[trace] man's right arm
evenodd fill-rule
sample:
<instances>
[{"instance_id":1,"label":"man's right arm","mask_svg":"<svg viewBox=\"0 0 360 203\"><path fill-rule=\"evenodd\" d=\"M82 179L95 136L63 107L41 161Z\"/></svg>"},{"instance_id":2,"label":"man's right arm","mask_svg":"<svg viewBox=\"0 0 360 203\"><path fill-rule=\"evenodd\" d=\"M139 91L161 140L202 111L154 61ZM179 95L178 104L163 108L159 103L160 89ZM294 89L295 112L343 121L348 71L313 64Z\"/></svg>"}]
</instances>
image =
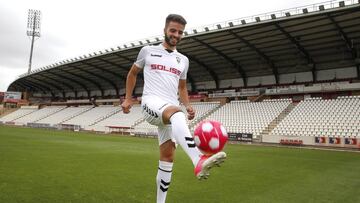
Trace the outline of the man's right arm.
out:
<instances>
[{"instance_id":1,"label":"man's right arm","mask_svg":"<svg viewBox=\"0 0 360 203\"><path fill-rule=\"evenodd\" d=\"M121 105L122 109L124 113L129 113L132 105L132 94L136 84L137 74L142 70L134 64L133 65L128 73L126 83L126 92L125 99Z\"/></svg>"}]
</instances>

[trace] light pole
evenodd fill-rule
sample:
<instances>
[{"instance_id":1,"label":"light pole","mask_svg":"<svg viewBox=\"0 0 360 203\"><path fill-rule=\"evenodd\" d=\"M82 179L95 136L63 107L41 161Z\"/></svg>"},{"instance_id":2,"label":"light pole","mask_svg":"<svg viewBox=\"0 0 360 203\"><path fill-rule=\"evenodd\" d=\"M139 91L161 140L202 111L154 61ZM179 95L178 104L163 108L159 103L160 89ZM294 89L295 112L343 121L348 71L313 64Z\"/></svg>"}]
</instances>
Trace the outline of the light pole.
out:
<instances>
[{"instance_id":1,"label":"light pole","mask_svg":"<svg viewBox=\"0 0 360 203\"><path fill-rule=\"evenodd\" d=\"M31 41L31 46L29 62L28 73L28 75L31 71L32 60L33 48L35 37L40 37L40 22L41 12L38 10L29 9L28 14L27 32L27 36L29 36L32 38Z\"/></svg>"}]
</instances>

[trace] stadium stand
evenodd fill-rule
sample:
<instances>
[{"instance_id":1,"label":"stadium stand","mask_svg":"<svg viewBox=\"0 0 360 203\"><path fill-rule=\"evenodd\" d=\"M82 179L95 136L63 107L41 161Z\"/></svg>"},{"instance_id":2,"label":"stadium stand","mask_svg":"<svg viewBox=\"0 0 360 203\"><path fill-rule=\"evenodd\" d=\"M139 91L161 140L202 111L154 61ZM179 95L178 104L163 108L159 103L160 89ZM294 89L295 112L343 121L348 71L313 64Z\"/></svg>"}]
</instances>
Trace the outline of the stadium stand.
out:
<instances>
[{"instance_id":1,"label":"stadium stand","mask_svg":"<svg viewBox=\"0 0 360 203\"><path fill-rule=\"evenodd\" d=\"M11 113L4 116L5 117L0 118L0 122L4 123L13 121L29 114L39 109L38 108L36 105L36 108L32 106L22 106L22 107L15 111Z\"/></svg>"},{"instance_id":2,"label":"stadium stand","mask_svg":"<svg viewBox=\"0 0 360 203\"><path fill-rule=\"evenodd\" d=\"M104 119L120 111L120 107L111 106L107 105L103 105L105 106L101 106L95 107L65 122L62 124L69 125L77 125L81 127L82 129L94 124L99 121Z\"/></svg>"},{"instance_id":3,"label":"stadium stand","mask_svg":"<svg viewBox=\"0 0 360 203\"><path fill-rule=\"evenodd\" d=\"M15 123L15 125L27 125L27 123L32 123L47 117L61 110L67 107L65 106L49 106L33 112L17 119L13 120Z\"/></svg>"},{"instance_id":4,"label":"stadium stand","mask_svg":"<svg viewBox=\"0 0 360 203\"><path fill-rule=\"evenodd\" d=\"M220 102L195 102L191 103L191 104L193 108L194 108L196 112L195 116L193 120L187 120L187 124L191 127L192 127L196 124L202 120L208 115L209 115L215 111L220 107ZM183 112L186 112L186 110L185 106L182 105L181 107Z\"/></svg>"},{"instance_id":5,"label":"stadium stand","mask_svg":"<svg viewBox=\"0 0 360 203\"><path fill-rule=\"evenodd\" d=\"M247 100L241 101L233 101L223 106L205 119L210 120L217 120L221 122L228 132L241 133L251 133L255 136L259 136L262 131L282 112L292 103L290 99L280 99L276 100L265 100L262 102L251 102Z\"/></svg>"},{"instance_id":6,"label":"stadium stand","mask_svg":"<svg viewBox=\"0 0 360 203\"><path fill-rule=\"evenodd\" d=\"M296 136L304 136L347 137L355 138L360 136L360 96L342 96L337 99L332 99L324 100L320 98L310 98L300 102L288 116L284 118L270 134L273 135Z\"/></svg>"},{"instance_id":7,"label":"stadium stand","mask_svg":"<svg viewBox=\"0 0 360 203\"><path fill-rule=\"evenodd\" d=\"M52 126L56 124L59 124L71 119L72 118L93 108L93 106L80 106L78 107L70 107L63 109L63 110L56 113L40 120L35 122L35 123L42 124L48 124Z\"/></svg>"},{"instance_id":8,"label":"stadium stand","mask_svg":"<svg viewBox=\"0 0 360 203\"><path fill-rule=\"evenodd\" d=\"M115 128L131 128L137 121L142 120L141 107L140 105L134 105L131 109L131 113L127 114L125 114L121 111L118 112L102 120L87 128L96 131L106 131L106 128L112 127Z\"/></svg>"},{"instance_id":9,"label":"stadium stand","mask_svg":"<svg viewBox=\"0 0 360 203\"><path fill-rule=\"evenodd\" d=\"M157 127L148 123L149 122L143 121L138 124L134 126L134 129L133 134L146 135L156 135L157 133Z\"/></svg>"}]
</instances>

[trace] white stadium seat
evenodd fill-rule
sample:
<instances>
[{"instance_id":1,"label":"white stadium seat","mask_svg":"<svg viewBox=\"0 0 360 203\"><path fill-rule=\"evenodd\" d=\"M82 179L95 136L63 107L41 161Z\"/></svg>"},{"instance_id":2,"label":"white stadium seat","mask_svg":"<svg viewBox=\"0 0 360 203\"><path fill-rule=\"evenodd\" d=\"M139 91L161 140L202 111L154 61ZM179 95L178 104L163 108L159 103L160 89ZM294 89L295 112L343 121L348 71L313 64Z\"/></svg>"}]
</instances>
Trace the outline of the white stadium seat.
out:
<instances>
[{"instance_id":1,"label":"white stadium seat","mask_svg":"<svg viewBox=\"0 0 360 203\"><path fill-rule=\"evenodd\" d=\"M296 131L296 133L288 132L287 136L324 136L359 137L360 130L358 129L360 118L360 98L356 96L348 96L344 97L340 97L336 99L323 100L320 98L310 98L300 102L289 114L288 116L283 119L271 133L273 135L281 135L277 132L284 130L288 130L292 129Z\"/></svg>"}]
</instances>

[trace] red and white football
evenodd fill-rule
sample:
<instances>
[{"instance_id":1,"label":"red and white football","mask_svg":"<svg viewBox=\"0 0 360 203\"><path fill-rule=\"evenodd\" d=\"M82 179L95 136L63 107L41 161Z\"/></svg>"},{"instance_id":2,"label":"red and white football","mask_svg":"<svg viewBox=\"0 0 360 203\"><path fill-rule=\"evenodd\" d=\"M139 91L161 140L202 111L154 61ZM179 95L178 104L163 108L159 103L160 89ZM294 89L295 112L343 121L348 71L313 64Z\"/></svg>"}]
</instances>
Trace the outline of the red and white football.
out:
<instances>
[{"instance_id":1,"label":"red and white football","mask_svg":"<svg viewBox=\"0 0 360 203\"><path fill-rule=\"evenodd\" d=\"M216 121L201 121L196 127L194 131L194 140L196 145L204 154L209 155L215 154L223 149L228 139L228 136L226 130L220 122Z\"/></svg>"}]
</instances>

